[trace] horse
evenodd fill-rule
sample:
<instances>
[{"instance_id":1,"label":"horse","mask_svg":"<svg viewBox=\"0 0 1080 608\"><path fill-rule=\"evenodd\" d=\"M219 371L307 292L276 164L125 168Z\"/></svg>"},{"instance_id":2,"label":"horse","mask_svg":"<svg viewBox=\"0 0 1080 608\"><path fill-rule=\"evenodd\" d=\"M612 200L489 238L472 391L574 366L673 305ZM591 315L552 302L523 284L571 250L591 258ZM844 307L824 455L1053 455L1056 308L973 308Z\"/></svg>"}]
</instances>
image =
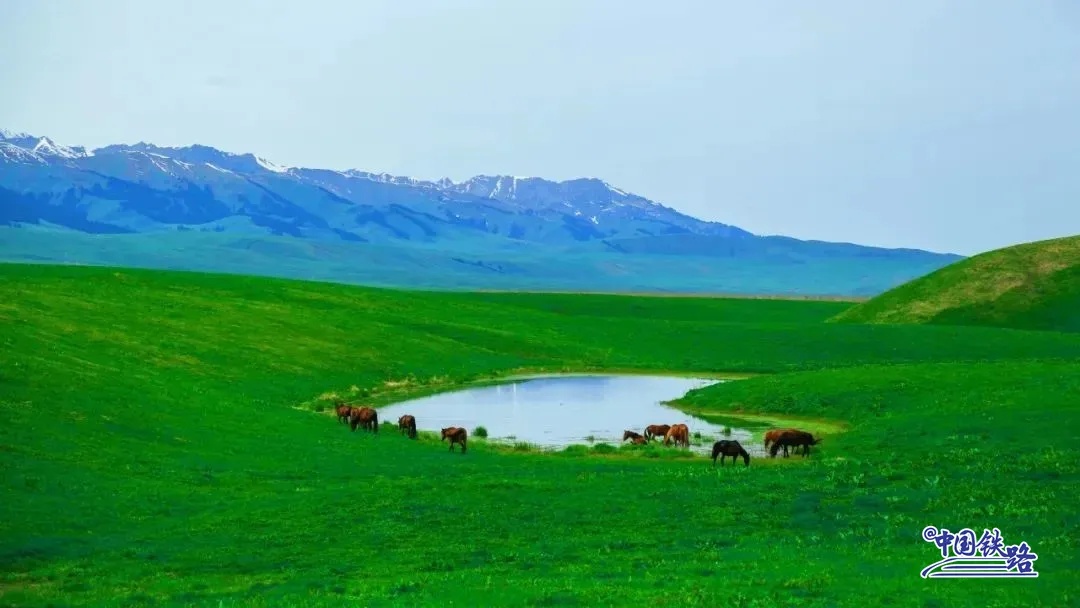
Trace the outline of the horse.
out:
<instances>
[{"instance_id":1,"label":"horse","mask_svg":"<svg viewBox=\"0 0 1080 608\"><path fill-rule=\"evenodd\" d=\"M712 458L713 466L716 466L717 457L719 454L721 466L724 466L724 459L728 456L733 457L733 461L740 455L743 459L746 467L748 467L750 458L749 454L741 445L738 441L732 440L719 440L714 443L712 450Z\"/></svg>"},{"instance_id":2,"label":"horse","mask_svg":"<svg viewBox=\"0 0 1080 608\"><path fill-rule=\"evenodd\" d=\"M675 447L677 447L681 444L688 448L689 448L689 429L687 425L683 424L676 424L671 426L665 435L663 445L668 445L669 441L674 440Z\"/></svg>"},{"instance_id":3,"label":"horse","mask_svg":"<svg viewBox=\"0 0 1080 608\"><path fill-rule=\"evenodd\" d=\"M622 441L626 441L628 439L632 439L632 444L641 444L647 441L642 435L630 430L625 430L623 436Z\"/></svg>"},{"instance_id":4,"label":"horse","mask_svg":"<svg viewBox=\"0 0 1080 608\"><path fill-rule=\"evenodd\" d=\"M772 444L772 448L768 450L770 457L775 457L776 453L782 448L786 458L789 454L789 447L794 447L796 453L799 453L798 447L803 447L801 454L805 457L808 452L809 446L820 442L820 439L815 440L810 433L796 429L790 428L785 429L774 429L767 433L766 441Z\"/></svg>"},{"instance_id":5,"label":"horse","mask_svg":"<svg viewBox=\"0 0 1080 608\"><path fill-rule=\"evenodd\" d=\"M764 444L763 448L767 451L769 449L769 445L777 440L784 431L794 431L797 429L787 428L785 429L771 429L767 431L764 436ZM787 454L787 450L785 446L785 455Z\"/></svg>"},{"instance_id":6,"label":"horse","mask_svg":"<svg viewBox=\"0 0 1080 608\"><path fill-rule=\"evenodd\" d=\"M336 403L336 415L339 421L343 424L347 424L351 414L353 407L341 402Z\"/></svg>"},{"instance_id":7,"label":"horse","mask_svg":"<svg viewBox=\"0 0 1080 608\"><path fill-rule=\"evenodd\" d=\"M415 416L410 415L402 415L399 419L398 423L399 429L402 434L407 434L408 438L415 439L417 435Z\"/></svg>"},{"instance_id":8,"label":"horse","mask_svg":"<svg viewBox=\"0 0 1080 608\"><path fill-rule=\"evenodd\" d=\"M379 430L379 425L377 413L372 407L353 407L350 417L351 430L355 431L358 426L366 430L372 431L377 434Z\"/></svg>"},{"instance_id":9,"label":"horse","mask_svg":"<svg viewBox=\"0 0 1080 608\"><path fill-rule=\"evenodd\" d=\"M454 451L454 447L455 443L460 443L462 447L462 454L466 453L467 432L465 428L459 427L449 427L441 429L441 440L445 440L449 438L450 442L450 451Z\"/></svg>"},{"instance_id":10,"label":"horse","mask_svg":"<svg viewBox=\"0 0 1080 608\"><path fill-rule=\"evenodd\" d=\"M774 442L769 452L770 457L775 457L780 448L783 447L785 457L788 457L788 446L803 446L803 458L808 455L810 446L820 443L823 439L819 438L815 439L811 433L799 430L791 429L783 431L780 435Z\"/></svg>"},{"instance_id":11,"label":"horse","mask_svg":"<svg viewBox=\"0 0 1080 608\"><path fill-rule=\"evenodd\" d=\"M670 429L670 425L649 425L644 430L644 435L647 440L651 440L657 437L664 437Z\"/></svg>"}]
</instances>

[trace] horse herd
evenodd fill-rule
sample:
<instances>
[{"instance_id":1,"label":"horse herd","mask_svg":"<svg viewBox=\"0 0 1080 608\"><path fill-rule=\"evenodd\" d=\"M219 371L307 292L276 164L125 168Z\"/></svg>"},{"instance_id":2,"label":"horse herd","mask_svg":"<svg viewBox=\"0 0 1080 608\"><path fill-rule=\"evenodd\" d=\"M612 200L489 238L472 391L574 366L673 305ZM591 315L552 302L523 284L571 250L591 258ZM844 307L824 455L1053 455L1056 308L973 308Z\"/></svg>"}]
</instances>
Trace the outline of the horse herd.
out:
<instances>
[{"instance_id":1,"label":"horse herd","mask_svg":"<svg viewBox=\"0 0 1080 608\"><path fill-rule=\"evenodd\" d=\"M789 456L789 447L797 448L802 447L802 456L808 455L810 446L820 443L821 439L813 437L811 433L797 429L787 428L783 429L771 429L765 433L764 447L772 458L782 447L785 458ZM625 429L622 441L630 440L632 444L646 444L658 437L663 437L662 445L668 445L673 442L675 446L689 447L689 428L686 424L665 425L648 425L642 434ZM727 457L742 458L745 466L749 466L750 455L737 440L720 440L713 443L711 457L714 467L719 455L721 467Z\"/></svg>"},{"instance_id":2,"label":"horse herd","mask_svg":"<svg viewBox=\"0 0 1080 608\"><path fill-rule=\"evenodd\" d=\"M353 432L358 428L377 434L379 430L378 412L373 408L365 406L351 406L339 401L336 405L336 416L340 422L348 424ZM467 432L465 428L459 427L448 427L441 430L442 440L450 439L450 451L453 451L456 444L460 444L464 455L467 449ZM398 422L399 431L411 439L417 439L417 430L415 416L406 414L399 417Z\"/></svg>"},{"instance_id":3,"label":"horse herd","mask_svg":"<svg viewBox=\"0 0 1080 608\"><path fill-rule=\"evenodd\" d=\"M811 433L793 428L769 429L764 436L764 448L772 458L782 449L785 458L789 456L789 448L802 448L803 457L808 456L810 446L819 444L823 439L814 437ZM688 425L679 423L674 425L656 424L647 426L642 434L625 429L622 441L631 440L631 444L644 445L662 436L662 445L672 445L690 448L690 433ZM336 412L338 420L349 425L352 432L359 428L378 434L379 430L378 414L374 408L363 406L351 406L341 402L336 402ZM729 455L734 461L741 456L745 466L749 466L750 455L737 440L720 440L713 443L711 457L714 467L719 456L722 467ZM441 440L450 440L449 450L454 452L454 446L460 443L462 455L467 451L467 432L465 428L453 426L441 429ZM406 414L399 417L398 422L399 431L411 439L417 439L416 419L413 415Z\"/></svg>"}]
</instances>

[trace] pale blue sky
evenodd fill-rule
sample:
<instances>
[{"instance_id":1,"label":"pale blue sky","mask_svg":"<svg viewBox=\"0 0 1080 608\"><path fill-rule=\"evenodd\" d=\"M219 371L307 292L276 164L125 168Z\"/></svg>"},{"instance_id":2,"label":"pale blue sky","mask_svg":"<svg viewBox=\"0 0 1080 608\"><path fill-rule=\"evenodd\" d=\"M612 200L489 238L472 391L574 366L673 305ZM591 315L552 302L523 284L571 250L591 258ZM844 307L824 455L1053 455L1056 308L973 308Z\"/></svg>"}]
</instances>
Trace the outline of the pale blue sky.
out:
<instances>
[{"instance_id":1,"label":"pale blue sky","mask_svg":"<svg viewBox=\"0 0 1080 608\"><path fill-rule=\"evenodd\" d=\"M1080 3L1073 0L870 1L434 0L305 1L3 0L0 23L0 126L50 136L63 144L96 146L145 140L161 145L205 144L236 152L254 152L285 165L380 171L429 179L487 174L535 175L555 179L594 176L699 217L734 224L757 233L971 253L1025 241L1080 233Z\"/></svg>"}]
</instances>

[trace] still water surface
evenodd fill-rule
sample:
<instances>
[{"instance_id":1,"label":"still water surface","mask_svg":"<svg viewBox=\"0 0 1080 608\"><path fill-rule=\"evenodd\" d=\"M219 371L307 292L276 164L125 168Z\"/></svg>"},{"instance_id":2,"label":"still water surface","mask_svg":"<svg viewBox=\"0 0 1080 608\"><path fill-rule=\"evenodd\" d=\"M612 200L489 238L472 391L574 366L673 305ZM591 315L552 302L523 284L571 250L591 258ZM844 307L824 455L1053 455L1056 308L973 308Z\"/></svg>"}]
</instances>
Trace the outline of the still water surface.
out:
<instances>
[{"instance_id":1,"label":"still water surface","mask_svg":"<svg viewBox=\"0 0 1080 608\"><path fill-rule=\"evenodd\" d=\"M394 423L401 414L415 415L419 430L437 431L448 426L464 426L471 434L479 424L488 430L490 440L528 442L544 448L557 448L572 444L607 443L620 444L624 429L642 433L649 424L687 423L692 434L698 432L706 439L737 439L753 454L753 447L747 444L751 434L747 429L732 428L729 435L722 435L724 426L710 423L659 402L682 397L687 391L723 381L712 379L659 376L569 374L565 375L524 377L505 384L468 389L411 400L380 408L380 419ZM709 440L703 445L690 447L697 452L709 452L713 441Z\"/></svg>"}]
</instances>

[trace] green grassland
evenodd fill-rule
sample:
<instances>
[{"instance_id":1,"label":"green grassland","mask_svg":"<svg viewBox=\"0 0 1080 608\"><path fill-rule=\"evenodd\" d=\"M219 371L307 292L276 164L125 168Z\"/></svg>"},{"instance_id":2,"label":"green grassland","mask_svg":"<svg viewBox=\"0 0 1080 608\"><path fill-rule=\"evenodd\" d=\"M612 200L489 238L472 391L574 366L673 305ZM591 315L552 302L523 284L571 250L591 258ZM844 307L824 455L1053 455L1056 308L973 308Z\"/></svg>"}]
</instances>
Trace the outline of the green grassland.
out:
<instances>
[{"instance_id":1,"label":"green grassland","mask_svg":"<svg viewBox=\"0 0 1080 608\"><path fill-rule=\"evenodd\" d=\"M703 606L1074 606L1080 596L1080 468L1076 460L1080 334L939 325L870 325L825 323L853 304L841 302L548 294L410 292L240 276L104 268L0 264L0 605L140 606L629 605L643 602ZM551 455L471 442L468 455L452 454L432 436L409 442L388 426L379 436L349 431L322 410L337 394L379 403L520 371L630 370L754 376L689 393L680 406L707 416L808 420L825 438L808 459L754 459L749 467L712 468L706 458L647 458L657 450L581 448ZM1030 542L1041 578L1030 580L921 580L918 571L935 560L936 549L919 538L924 525L999 527L1007 543Z\"/></svg>"},{"instance_id":2,"label":"green grassland","mask_svg":"<svg viewBox=\"0 0 1080 608\"><path fill-rule=\"evenodd\" d=\"M838 314L833 321L860 323L926 323L1006 327L1024 329L1080 332L1080 235L1024 244L991 251L955 263L900 286Z\"/></svg>"}]
</instances>

